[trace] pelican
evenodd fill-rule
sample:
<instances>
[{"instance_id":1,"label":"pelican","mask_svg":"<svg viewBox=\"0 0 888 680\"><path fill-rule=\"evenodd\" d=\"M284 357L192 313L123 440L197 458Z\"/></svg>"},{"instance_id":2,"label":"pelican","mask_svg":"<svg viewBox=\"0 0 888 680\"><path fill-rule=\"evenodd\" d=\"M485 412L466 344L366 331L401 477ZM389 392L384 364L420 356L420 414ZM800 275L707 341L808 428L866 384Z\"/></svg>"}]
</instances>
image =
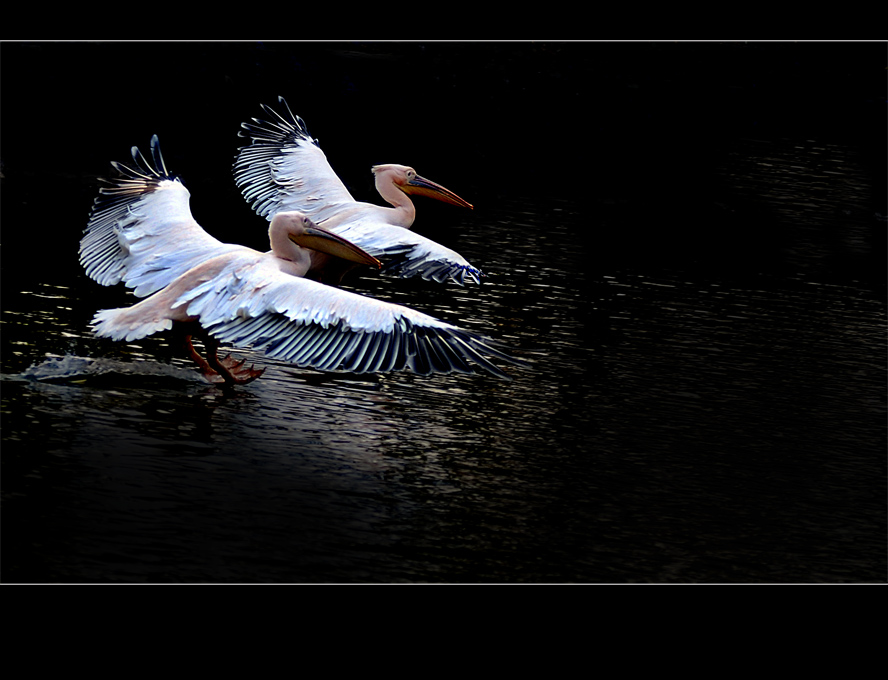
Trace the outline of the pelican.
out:
<instances>
[{"instance_id":1,"label":"pelican","mask_svg":"<svg viewBox=\"0 0 888 680\"><path fill-rule=\"evenodd\" d=\"M143 300L129 307L101 310L93 317L92 328L98 336L131 342L164 330L178 331L189 354L208 381L232 385L248 383L263 373L229 356L219 360L217 350L220 343L253 348L273 358L304 367L358 373L408 370L423 375L458 372L510 377L490 359L521 363L496 348L497 342L403 306L380 301L305 278L315 253L379 267L379 261L346 239L316 224L311 218L299 211L276 212L269 225L270 252L262 253L240 245L222 243L203 230L190 213L190 194L182 182L166 170L156 134L150 144L153 165L133 146L134 168L113 162L121 177L102 190L94 203L80 249L80 260L88 275L103 286L122 282ZM197 333L205 341L206 359L193 348L192 337Z\"/></svg>"},{"instance_id":2,"label":"pelican","mask_svg":"<svg viewBox=\"0 0 888 680\"><path fill-rule=\"evenodd\" d=\"M333 170L316 140L310 136L303 120L293 114L283 97L278 97L285 113L281 114L263 103L262 108L271 118L270 122L254 118L242 124L239 136L251 138L251 143L238 151L234 165L235 182L256 213L271 220L277 212L299 210L320 225L346 238L372 255L387 262L383 272L406 278L418 275L425 279L440 282L453 280L462 285L467 279L479 284L482 273L458 253L411 231L416 211L410 195L423 195L454 205L471 209L472 205L442 186L418 175L413 168L398 164L377 165L372 168L377 192L391 207L356 201Z\"/></svg>"}]
</instances>

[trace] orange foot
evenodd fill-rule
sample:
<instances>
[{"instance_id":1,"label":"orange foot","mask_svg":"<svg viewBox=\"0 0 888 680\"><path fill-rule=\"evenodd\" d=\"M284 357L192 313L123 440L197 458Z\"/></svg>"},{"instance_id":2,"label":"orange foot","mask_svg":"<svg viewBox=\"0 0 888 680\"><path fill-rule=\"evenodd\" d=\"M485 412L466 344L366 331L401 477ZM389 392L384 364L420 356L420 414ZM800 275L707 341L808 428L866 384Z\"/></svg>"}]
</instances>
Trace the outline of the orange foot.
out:
<instances>
[{"instance_id":1,"label":"orange foot","mask_svg":"<svg viewBox=\"0 0 888 680\"><path fill-rule=\"evenodd\" d=\"M206 369L202 370L201 373L202 377L208 382L214 384L222 384L225 382L225 378L220 374L207 367Z\"/></svg>"},{"instance_id":2,"label":"orange foot","mask_svg":"<svg viewBox=\"0 0 888 680\"><path fill-rule=\"evenodd\" d=\"M245 359L236 360L229 354L218 362L224 370L221 376L223 381L235 384L246 384L258 378L263 374L265 369L255 369L254 365L247 367L245 365ZM225 373L229 374L226 377Z\"/></svg>"},{"instance_id":3,"label":"orange foot","mask_svg":"<svg viewBox=\"0 0 888 680\"><path fill-rule=\"evenodd\" d=\"M229 354L225 358L216 360L216 366L218 370L214 370L208 363L202 370L202 377L209 383L216 384L242 385L251 382L261 376L265 369L255 369L254 364L246 368L244 359L236 360Z\"/></svg>"}]
</instances>

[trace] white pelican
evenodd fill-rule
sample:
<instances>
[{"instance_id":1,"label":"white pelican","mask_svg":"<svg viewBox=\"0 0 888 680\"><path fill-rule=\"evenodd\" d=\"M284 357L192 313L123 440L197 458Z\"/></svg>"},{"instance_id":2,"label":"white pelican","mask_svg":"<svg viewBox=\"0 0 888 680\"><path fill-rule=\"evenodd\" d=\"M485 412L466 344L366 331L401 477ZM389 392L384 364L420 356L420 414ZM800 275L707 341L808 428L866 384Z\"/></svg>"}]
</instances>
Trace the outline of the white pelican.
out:
<instances>
[{"instance_id":1,"label":"white pelican","mask_svg":"<svg viewBox=\"0 0 888 680\"><path fill-rule=\"evenodd\" d=\"M287 117L263 104L262 108L273 118L270 122L257 119L242 124L241 136L250 138L252 143L239 149L234 166L235 182L255 211L270 220L278 212L297 210L311 217L314 222L344 237L386 263L383 271L402 277L420 276L425 279L441 282L451 279L461 284L467 279L479 283L482 273L458 253L409 230L415 220L415 206L408 195L424 195L462 207L473 208L470 204L449 190L416 174L415 169L401 165L379 165L372 167L377 191L392 208L356 201L330 166L316 139L310 136L303 120L294 115L283 98L279 98Z\"/></svg>"},{"instance_id":2,"label":"white pelican","mask_svg":"<svg viewBox=\"0 0 888 680\"><path fill-rule=\"evenodd\" d=\"M139 297L150 296L130 307L98 311L91 323L97 335L130 342L163 330L178 329L188 351L210 382L247 383L262 373L228 357L220 360L215 354L219 342L258 349L267 355L300 366L359 373L410 370L420 374L460 372L489 374L509 378L490 358L521 364L497 349L493 341L405 307L368 298L305 278L313 253L321 252L355 262L380 266L378 261L342 237L320 227L299 211L276 212L268 230L272 250L266 253L218 241L201 228L190 213L188 189L166 171L156 135L151 140L153 168L135 146L132 151L136 169L115 163L121 177L102 190L95 201L81 245L80 260L89 276L105 286L123 281ZM208 355L205 361L194 349L190 338L194 332L204 337Z\"/></svg>"}]
</instances>

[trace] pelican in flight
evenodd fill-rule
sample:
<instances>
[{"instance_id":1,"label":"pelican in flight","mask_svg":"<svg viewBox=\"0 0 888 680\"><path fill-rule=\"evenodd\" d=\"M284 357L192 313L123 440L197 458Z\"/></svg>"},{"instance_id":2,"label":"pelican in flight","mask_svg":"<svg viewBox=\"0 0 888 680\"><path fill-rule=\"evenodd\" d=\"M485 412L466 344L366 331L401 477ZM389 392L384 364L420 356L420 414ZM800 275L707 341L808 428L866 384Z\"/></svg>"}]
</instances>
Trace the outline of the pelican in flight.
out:
<instances>
[{"instance_id":1,"label":"pelican in flight","mask_svg":"<svg viewBox=\"0 0 888 680\"><path fill-rule=\"evenodd\" d=\"M243 124L239 136L251 138L251 143L239 149L234 165L235 182L255 211L270 220L279 212L296 210L306 214L316 223L344 237L387 264L382 271L404 278L418 275L425 279L440 282L453 280L462 285L467 279L479 284L482 273L458 253L410 230L415 218L415 208L410 195L423 195L451 204L471 209L472 205L447 189L418 175L413 168L394 164L374 166L375 186L380 195L391 207L356 201L333 170L316 140L310 136L303 120L294 115L283 98L278 98L284 110L284 115L263 104L262 108L271 118L270 122L255 118Z\"/></svg>"},{"instance_id":2,"label":"pelican in flight","mask_svg":"<svg viewBox=\"0 0 888 680\"><path fill-rule=\"evenodd\" d=\"M499 350L494 341L402 306L380 301L304 278L316 254L379 267L380 262L366 252L298 211L276 212L269 226L270 251L262 253L240 245L222 243L204 231L194 219L189 208L190 194L181 181L167 172L155 135L150 144L153 165L133 146L134 168L113 162L121 176L102 189L94 203L80 248L80 260L88 275L103 286L123 282L142 300L129 307L98 311L91 324L98 336L130 342L170 328L179 333L191 358L198 364L207 380L232 385L250 382L263 372L229 357L219 359L216 352L220 343L253 348L273 358L304 367L359 373L409 370L419 374L446 373L487 373L508 379L508 375L490 359L522 364ZM195 333L204 340L207 358L201 357L190 340Z\"/></svg>"}]
</instances>

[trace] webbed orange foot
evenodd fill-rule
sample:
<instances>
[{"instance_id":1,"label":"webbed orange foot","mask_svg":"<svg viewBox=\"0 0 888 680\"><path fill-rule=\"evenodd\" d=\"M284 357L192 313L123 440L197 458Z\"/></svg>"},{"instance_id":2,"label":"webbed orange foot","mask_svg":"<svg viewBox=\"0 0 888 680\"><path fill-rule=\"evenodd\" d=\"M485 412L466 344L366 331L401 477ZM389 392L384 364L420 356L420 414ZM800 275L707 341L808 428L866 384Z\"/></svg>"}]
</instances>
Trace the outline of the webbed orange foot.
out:
<instances>
[{"instance_id":1,"label":"webbed orange foot","mask_svg":"<svg viewBox=\"0 0 888 680\"><path fill-rule=\"evenodd\" d=\"M230 354L218 361L220 369L221 376L226 383L243 385L251 382L259 377L263 374L265 369L255 369L255 365L245 366L245 359L239 360L232 358Z\"/></svg>"},{"instance_id":2,"label":"webbed orange foot","mask_svg":"<svg viewBox=\"0 0 888 680\"><path fill-rule=\"evenodd\" d=\"M208 382L212 384L222 384L226 382L224 376L208 367L201 371L201 376Z\"/></svg>"}]
</instances>

